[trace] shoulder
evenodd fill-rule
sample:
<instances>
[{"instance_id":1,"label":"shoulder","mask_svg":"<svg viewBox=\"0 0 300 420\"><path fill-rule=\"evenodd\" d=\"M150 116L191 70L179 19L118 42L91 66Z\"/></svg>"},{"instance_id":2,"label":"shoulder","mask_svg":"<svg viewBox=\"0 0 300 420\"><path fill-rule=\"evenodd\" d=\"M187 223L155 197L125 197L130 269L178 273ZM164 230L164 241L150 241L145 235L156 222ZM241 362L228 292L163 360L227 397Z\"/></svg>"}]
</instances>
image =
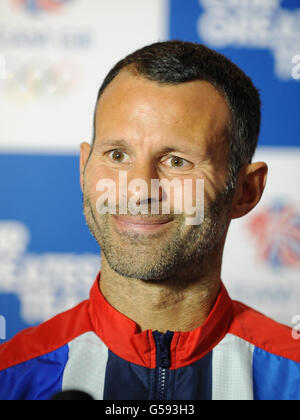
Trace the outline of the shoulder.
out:
<instances>
[{"instance_id":1,"label":"shoulder","mask_svg":"<svg viewBox=\"0 0 300 420\"><path fill-rule=\"evenodd\" d=\"M36 327L29 328L22 331L10 340L0 346L0 372L11 367L53 352L61 348L78 336L92 329L91 326L88 311L88 301L84 301L75 307L58 315Z\"/></svg>"},{"instance_id":2,"label":"shoulder","mask_svg":"<svg viewBox=\"0 0 300 420\"><path fill-rule=\"evenodd\" d=\"M295 362L300 363L300 340L296 340L293 336L291 328L285 325L279 323L261 313L238 301L233 301L233 315L231 324L228 332L252 344L257 348L272 354Z\"/></svg>"}]
</instances>

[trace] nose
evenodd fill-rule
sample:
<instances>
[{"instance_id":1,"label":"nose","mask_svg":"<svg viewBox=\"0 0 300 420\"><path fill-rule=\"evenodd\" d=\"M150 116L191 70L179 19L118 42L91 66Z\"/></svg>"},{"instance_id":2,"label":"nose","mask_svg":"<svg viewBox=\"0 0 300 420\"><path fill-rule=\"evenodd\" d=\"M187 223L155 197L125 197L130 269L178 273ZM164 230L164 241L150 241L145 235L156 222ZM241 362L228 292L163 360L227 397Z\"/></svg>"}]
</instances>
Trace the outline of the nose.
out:
<instances>
[{"instance_id":1,"label":"nose","mask_svg":"<svg viewBox=\"0 0 300 420\"><path fill-rule=\"evenodd\" d=\"M144 160L137 161L133 167L129 169L127 174L128 186L129 190L128 197L129 199L132 194L137 193L138 195L136 202L137 205L149 207L155 205L156 202L157 206L162 201L163 195L162 188L157 189L153 188L152 180L160 180L159 174L156 167L154 162L149 159L142 159Z\"/></svg>"}]
</instances>

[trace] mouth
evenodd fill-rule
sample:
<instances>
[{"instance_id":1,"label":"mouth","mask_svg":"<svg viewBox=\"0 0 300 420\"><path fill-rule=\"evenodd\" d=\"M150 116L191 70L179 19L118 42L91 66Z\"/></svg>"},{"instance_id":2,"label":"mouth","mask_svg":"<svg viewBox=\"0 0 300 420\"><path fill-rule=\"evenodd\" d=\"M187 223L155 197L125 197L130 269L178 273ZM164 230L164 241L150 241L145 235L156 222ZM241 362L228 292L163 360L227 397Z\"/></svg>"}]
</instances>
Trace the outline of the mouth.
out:
<instances>
[{"instance_id":1,"label":"mouth","mask_svg":"<svg viewBox=\"0 0 300 420\"><path fill-rule=\"evenodd\" d=\"M160 217L160 218L149 217L147 218L139 216L140 217L132 216L128 217L124 216L115 216L114 214L113 218L115 222L119 229L127 231L133 231L137 232L150 233L155 231L161 230L167 227L174 219L169 217L165 218Z\"/></svg>"}]
</instances>

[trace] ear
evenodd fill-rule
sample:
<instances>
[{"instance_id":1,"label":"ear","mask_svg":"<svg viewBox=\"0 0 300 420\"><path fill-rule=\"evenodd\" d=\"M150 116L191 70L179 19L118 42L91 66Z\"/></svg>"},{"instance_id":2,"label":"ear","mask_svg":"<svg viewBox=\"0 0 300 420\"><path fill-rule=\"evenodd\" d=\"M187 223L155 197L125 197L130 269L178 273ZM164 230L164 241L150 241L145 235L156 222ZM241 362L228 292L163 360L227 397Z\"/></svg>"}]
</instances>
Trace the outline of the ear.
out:
<instances>
[{"instance_id":1,"label":"ear","mask_svg":"<svg viewBox=\"0 0 300 420\"><path fill-rule=\"evenodd\" d=\"M239 173L238 178L237 185L232 204L231 211L231 219L242 217L251 211L257 204L260 200L262 196L266 183L267 178L268 168L267 164L263 162L256 162L254 163L248 164L242 167Z\"/></svg>"},{"instance_id":2,"label":"ear","mask_svg":"<svg viewBox=\"0 0 300 420\"><path fill-rule=\"evenodd\" d=\"M84 142L80 144L80 181L81 189L83 192L83 176L86 165L91 151L91 145L86 142Z\"/></svg>"}]
</instances>

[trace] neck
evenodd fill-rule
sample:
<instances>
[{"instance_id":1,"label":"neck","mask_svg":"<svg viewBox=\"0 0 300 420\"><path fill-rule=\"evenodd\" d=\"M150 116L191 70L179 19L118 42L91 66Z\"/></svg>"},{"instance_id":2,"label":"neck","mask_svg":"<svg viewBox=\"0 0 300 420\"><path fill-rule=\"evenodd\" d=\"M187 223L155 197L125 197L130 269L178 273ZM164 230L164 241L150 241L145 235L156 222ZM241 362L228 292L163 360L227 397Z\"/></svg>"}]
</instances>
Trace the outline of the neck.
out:
<instances>
[{"instance_id":1,"label":"neck","mask_svg":"<svg viewBox=\"0 0 300 420\"><path fill-rule=\"evenodd\" d=\"M160 282L145 281L121 276L110 268L103 254L102 261L100 287L102 293L105 298L115 309L135 322L139 327L141 331L148 330L157 330L163 333L167 331L190 331L202 325L208 316L217 298L221 282L220 277L221 255L215 256L209 270L204 275L195 268L187 274L178 271L175 278L170 278Z\"/></svg>"}]
</instances>

